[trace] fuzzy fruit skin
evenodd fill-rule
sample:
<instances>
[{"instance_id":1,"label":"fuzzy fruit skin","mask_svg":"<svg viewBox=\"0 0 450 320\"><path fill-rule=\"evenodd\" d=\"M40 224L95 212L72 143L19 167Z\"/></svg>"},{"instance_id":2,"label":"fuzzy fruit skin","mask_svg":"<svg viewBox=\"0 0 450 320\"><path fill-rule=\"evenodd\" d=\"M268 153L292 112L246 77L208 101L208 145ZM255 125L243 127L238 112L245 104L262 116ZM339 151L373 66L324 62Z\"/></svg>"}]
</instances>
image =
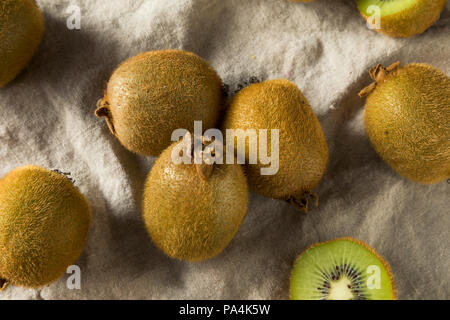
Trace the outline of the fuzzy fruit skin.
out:
<instances>
[{"instance_id":1,"label":"fuzzy fruit skin","mask_svg":"<svg viewBox=\"0 0 450 320\"><path fill-rule=\"evenodd\" d=\"M194 164L183 164L177 165L172 162L171 153L176 143L165 150L156 161L146 181L143 202L143 217L147 230L153 241L164 253L173 258L194 262L212 258L221 253L234 237L247 213L248 203L248 187L242 168L236 164L215 165L211 176L206 180L202 180L198 175Z\"/></svg>"},{"instance_id":2,"label":"fuzzy fruit skin","mask_svg":"<svg viewBox=\"0 0 450 320\"><path fill-rule=\"evenodd\" d=\"M375 29L377 32L393 37L405 38L420 34L424 32L438 20L447 0L417 0L416 4L409 8L400 12L387 16L381 17L381 29ZM367 20L369 17L367 16L360 10L361 15Z\"/></svg>"},{"instance_id":3,"label":"fuzzy fruit skin","mask_svg":"<svg viewBox=\"0 0 450 320\"><path fill-rule=\"evenodd\" d=\"M28 166L14 169L0 181L0 277L14 285L33 288L41 287L54 281L64 274L67 267L75 262L82 252L87 237L91 222L91 211L88 201L67 178L57 173L35 166Z\"/></svg>"},{"instance_id":4,"label":"fuzzy fruit skin","mask_svg":"<svg viewBox=\"0 0 450 320\"><path fill-rule=\"evenodd\" d=\"M224 129L241 129L245 130L252 129L268 129L268 149L270 153L270 129L279 129L279 171L274 175L260 175L261 164L249 164L248 150L247 148L245 171L247 176L250 189L265 196L280 199L286 199L294 195L312 191L320 181L325 173L328 161L328 149L324 134L318 120L303 94L297 86L288 80L278 79L250 85L239 92L233 99L229 105L224 123Z\"/></svg>"},{"instance_id":5,"label":"fuzzy fruit skin","mask_svg":"<svg viewBox=\"0 0 450 320\"><path fill-rule=\"evenodd\" d=\"M378 83L375 89L367 98L365 113L365 123L366 131L373 146L382 159L388 163L397 173L415 182L423 184L430 184L440 182L450 176L450 79L442 72L429 65L423 64L410 64L389 74L382 82Z\"/></svg>"},{"instance_id":6,"label":"fuzzy fruit skin","mask_svg":"<svg viewBox=\"0 0 450 320\"><path fill-rule=\"evenodd\" d=\"M4 86L15 78L29 62L36 51L43 37L44 29L44 21L41 13L34 0L2 0L0 3L0 87Z\"/></svg>"},{"instance_id":7,"label":"fuzzy fruit skin","mask_svg":"<svg viewBox=\"0 0 450 320\"><path fill-rule=\"evenodd\" d=\"M201 119L204 131L215 126L222 108L222 83L216 72L209 65L205 60L195 54L179 50L164 50L147 52L126 60L114 72L108 84L105 99L108 105L107 119L110 128L113 133L128 150L142 155L157 156L171 144L171 134L175 129L183 128L193 132L194 126L194 121Z\"/></svg>"}]
</instances>

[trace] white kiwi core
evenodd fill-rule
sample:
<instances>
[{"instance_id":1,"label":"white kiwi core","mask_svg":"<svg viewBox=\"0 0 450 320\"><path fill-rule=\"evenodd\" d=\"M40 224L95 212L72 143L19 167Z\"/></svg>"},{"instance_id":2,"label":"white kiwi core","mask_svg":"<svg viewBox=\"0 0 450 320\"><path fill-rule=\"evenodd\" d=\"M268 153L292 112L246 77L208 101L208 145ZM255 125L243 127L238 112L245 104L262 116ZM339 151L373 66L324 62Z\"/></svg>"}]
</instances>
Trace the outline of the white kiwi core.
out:
<instances>
[{"instance_id":1,"label":"white kiwi core","mask_svg":"<svg viewBox=\"0 0 450 320\"><path fill-rule=\"evenodd\" d=\"M355 297L354 296L351 289L351 284L352 284L351 280L346 277L341 277L341 278L335 281L331 281L330 284L330 291L329 295L327 299L330 300L351 300Z\"/></svg>"}]
</instances>

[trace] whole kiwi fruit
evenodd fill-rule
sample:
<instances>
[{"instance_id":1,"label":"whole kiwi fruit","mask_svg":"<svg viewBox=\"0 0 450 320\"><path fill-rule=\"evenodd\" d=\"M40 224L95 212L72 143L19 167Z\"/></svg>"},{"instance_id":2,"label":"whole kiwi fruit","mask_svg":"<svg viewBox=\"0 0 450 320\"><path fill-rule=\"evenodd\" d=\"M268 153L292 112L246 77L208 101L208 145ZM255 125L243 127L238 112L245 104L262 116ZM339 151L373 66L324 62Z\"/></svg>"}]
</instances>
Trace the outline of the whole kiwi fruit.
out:
<instances>
[{"instance_id":1,"label":"whole kiwi fruit","mask_svg":"<svg viewBox=\"0 0 450 320\"><path fill-rule=\"evenodd\" d=\"M423 184L430 184L442 181L450 177L450 79L444 73L430 65L415 63L400 67L400 63L396 63L387 68L379 65L370 70L370 75L376 81L360 92L360 96L368 95L365 110L365 128L371 143L381 158L385 161L399 174L415 182Z\"/></svg>"},{"instance_id":2,"label":"whole kiwi fruit","mask_svg":"<svg viewBox=\"0 0 450 320\"><path fill-rule=\"evenodd\" d=\"M105 117L110 130L128 150L142 155L157 156L171 144L171 134L176 129L182 128L193 132L195 120L202 121L203 128L208 129L215 126L221 111L223 95L222 83L217 74L204 59L192 53L179 50L160 50L143 53L124 61L114 72L109 80L104 98L98 102L96 113L97 117Z\"/></svg>"},{"instance_id":3,"label":"whole kiwi fruit","mask_svg":"<svg viewBox=\"0 0 450 320\"><path fill-rule=\"evenodd\" d=\"M210 168L209 173L205 176L199 173L199 164L175 164L172 160L172 152L179 142L175 142L164 151L156 161L150 172L146 181L143 199L143 217L148 233L153 241L164 253L173 258L194 262L212 258L221 253L234 237L247 213L248 201L248 187L242 168L237 164L222 164L202 165Z\"/></svg>"},{"instance_id":4,"label":"whole kiwi fruit","mask_svg":"<svg viewBox=\"0 0 450 320\"><path fill-rule=\"evenodd\" d=\"M260 161L259 156L256 164L249 164L249 155L248 138L246 142L245 169L250 189L267 197L286 200L301 210L308 211L308 201L312 195L317 205L317 198L312 192L324 175L328 161L328 148L323 131L318 120L304 95L295 84L285 79L276 79L250 85L246 87L234 96L228 107L224 122L224 129L257 130L258 141L260 137L260 129L267 129L270 138L269 130L279 129L279 165L278 172L273 175L261 175L261 168L265 166ZM269 154L271 147L270 142L267 148ZM235 152L237 152L237 143L235 143Z\"/></svg>"},{"instance_id":5,"label":"whole kiwi fruit","mask_svg":"<svg viewBox=\"0 0 450 320\"><path fill-rule=\"evenodd\" d=\"M29 62L36 51L43 37L44 29L44 21L41 13L34 0L2 0L0 3L0 87L4 86L15 78L24 68Z\"/></svg>"},{"instance_id":6,"label":"whole kiwi fruit","mask_svg":"<svg viewBox=\"0 0 450 320\"><path fill-rule=\"evenodd\" d=\"M367 20L375 13L370 10L376 5L380 9L380 15L379 19L380 25L374 28L377 32L393 37L409 37L423 33L438 20L447 0L358 0L358 7L362 16Z\"/></svg>"},{"instance_id":7,"label":"whole kiwi fruit","mask_svg":"<svg viewBox=\"0 0 450 320\"><path fill-rule=\"evenodd\" d=\"M37 166L25 166L13 170L0 180L0 282L4 285L8 283L19 286L37 288L47 285L62 276L66 271L67 267L75 262L82 252L87 237L91 222L91 210L88 202L66 176Z\"/></svg>"},{"instance_id":8,"label":"whole kiwi fruit","mask_svg":"<svg viewBox=\"0 0 450 320\"><path fill-rule=\"evenodd\" d=\"M304 251L297 259L291 275L290 288L290 295L292 300L397 300L397 293L393 275L389 264L372 248L362 241L348 237L314 244Z\"/></svg>"}]
</instances>

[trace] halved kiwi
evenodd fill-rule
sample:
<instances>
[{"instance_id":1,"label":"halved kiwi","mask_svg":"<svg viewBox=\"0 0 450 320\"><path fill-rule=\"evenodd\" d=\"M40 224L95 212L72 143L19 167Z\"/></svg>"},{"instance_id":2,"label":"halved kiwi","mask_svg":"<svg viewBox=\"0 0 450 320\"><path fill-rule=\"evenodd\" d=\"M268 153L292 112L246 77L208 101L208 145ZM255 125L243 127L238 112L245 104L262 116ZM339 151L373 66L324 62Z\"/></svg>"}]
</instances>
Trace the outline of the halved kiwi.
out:
<instances>
[{"instance_id":1,"label":"halved kiwi","mask_svg":"<svg viewBox=\"0 0 450 320\"><path fill-rule=\"evenodd\" d=\"M366 20L375 13L372 9L376 6L380 9L380 24L379 28L375 28L376 31L392 37L408 37L421 34L437 21L445 5L446 0L358 0L358 8L361 14Z\"/></svg>"},{"instance_id":2,"label":"halved kiwi","mask_svg":"<svg viewBox=\"0 0 450 320\"><path fill-rule=\"evenodd\" d=\"M298 257L291 275L290 288L291 299L296 300L395 300L397 295L392 273L388 264L375 250L363 242L352 238L340 238L326 242L313 244Z\"/></svg>"}]
</instances>

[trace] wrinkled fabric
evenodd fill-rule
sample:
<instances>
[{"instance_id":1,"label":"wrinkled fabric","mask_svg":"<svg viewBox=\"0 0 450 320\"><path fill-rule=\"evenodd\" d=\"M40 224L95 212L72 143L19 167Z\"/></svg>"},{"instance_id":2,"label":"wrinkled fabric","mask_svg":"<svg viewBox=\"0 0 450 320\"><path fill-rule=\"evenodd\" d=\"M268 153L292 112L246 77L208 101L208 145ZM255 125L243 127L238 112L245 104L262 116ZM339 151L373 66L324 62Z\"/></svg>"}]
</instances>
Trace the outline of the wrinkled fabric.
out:
<instances>
[{"instance_id":1,"label":"wrinkled fabric","mask_svg":"<svg viewBox=\"0 0 450 320\"><path fill-rule=\"evenodd\" d=\"M84 252L76 263L81 268L81 290L67 289L68 273L56 282L37 291L10 286L0 293L2 299L288 299L290 271L297 256L312 243L349 235L367 242L389 261L395 277L400 299L450 299L450 246L449 183L445 181L434 185L418 185L399 176L377 156L364 131L363 120L364 100L357 96L358 91L370 83L368 69L379 63L387 65L398 60L404 64L414 62L430 63L450 76L450 2L437 24L420 36L407 39L389 38L368 29L352 1L320 0L307 4L289 2L285 0L154 0L126 1L122 0L74 1L37 0L45 18L46 29L43 42L30 64L16 80L0 90L0 176L20 165L34 164L70 173L78 188L88 197L93 211L93 224ZM270 199L251 193L248 215L233 241L219 257L200 263L181 262L167 257L151 242L141 221L140 204L145 179L155 159L131 154L110 134L104 120L94 117L95 107L114 68L122 61L141 52L167 48L176 48L192 51L209 61L232 91L253 76L261 80L287 77L300 87L318 116L329 143L330 159L326 175L315 191L320 196L320 206L304 215L285 202ZM73 3L81 8L81 30L70 30L67 25Z\"/></svg>"}]
</instances>

